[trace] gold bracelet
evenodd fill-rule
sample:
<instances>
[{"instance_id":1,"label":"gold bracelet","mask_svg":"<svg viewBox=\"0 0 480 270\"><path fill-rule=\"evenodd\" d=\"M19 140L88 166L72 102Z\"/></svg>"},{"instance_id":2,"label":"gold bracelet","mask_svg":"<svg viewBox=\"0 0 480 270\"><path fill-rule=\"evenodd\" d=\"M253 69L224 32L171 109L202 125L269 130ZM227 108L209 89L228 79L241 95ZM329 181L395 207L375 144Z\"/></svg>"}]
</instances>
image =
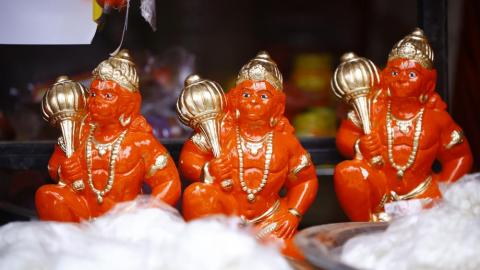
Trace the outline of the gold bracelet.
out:
<instances>
[{"instance_id":1,"label":"gold bracelet","mask_svg":"<svg viewBox=\"0 0 480 270\"><path fill-rule=\"evenodd\" d=\"M83 191L85 189L85 185L82 179L77 179L79 180L75 180L72 184L72 189L77 192Z\"/></svg>"},{"instance_id":2,"label":"gold bracelet","mask_svg":"<svg viewBox=\"0 0 480 270\"><path fill-rule=\"evenodd\" d=\"M297 209L293 208L290 208L288 209L289 213L293 215L299 219L301 219L303 216L302 215Z\"/></svg>"},{"instance_id":3,"label":"gold bracelet","mask_svg":"<svg viewBox=\"0 0 480 270\"><path fill-rule=\"evenodd\" d=\"M370 161L370 162L372 165L376 165L380 166L384 164L384 163L383 159L381 155L377 155L377 156L372 157Z\"/></svg>"},{"instance_id":4,"label":"gold bracelet","mask_svg":"<svg viewBox=\"0 0 480 270\"><path fill-rule=\"evenodd\" d=\"M231 179L227 179L220 182L220 184L221 188L226 191L231 191L233 187L233 180Z\"/></svg>"}]
</instances>

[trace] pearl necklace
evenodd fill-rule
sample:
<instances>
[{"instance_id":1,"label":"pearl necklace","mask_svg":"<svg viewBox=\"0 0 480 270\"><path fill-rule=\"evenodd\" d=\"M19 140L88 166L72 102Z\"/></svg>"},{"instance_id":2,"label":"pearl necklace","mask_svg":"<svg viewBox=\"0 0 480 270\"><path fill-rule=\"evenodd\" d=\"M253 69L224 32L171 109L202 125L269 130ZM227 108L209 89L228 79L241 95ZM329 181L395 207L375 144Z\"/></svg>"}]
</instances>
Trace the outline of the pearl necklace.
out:
<instances>
[{"instance_id":1,"label":"pearl necklace","mask_svg":"<svg viewBox=\"0 0 480 270\"><path fill-rule=\"evenodd\" d=\"M403 134L407 134L413 126L413 122L419 117L420 113L417 113L415 116L409 119L400 119L392 115L393 120L396 122L396 125Z\"/></svg>"},{"instance_id":2,"label":"pearl necklace","mask_svg":"<svg viewBox=\"0 0 480 270\"><path fill-rule=\"evenodd\" d=\"M425 108L423 107L418 114L418 118L417 116L411 119L419 118L416 123L414 134L413 143L413 147L406 164L402 166L395 163L393 156L393 140L394 142L393 135L394 131L392 127L392 119L393 119L391 111L391 102L388 103L386 125L387 129L387 136L388 156L390 164L397 170L397 177L401 179L404 175L405 171L412 166L415 161L417 152L418 152L419 142L422 130L422 126L423 116Z\"/></svg>"},{"instance_id":3,"label":"pearl necklace","mask_svg":"<svg viewBox=\"0 0 480 270\"><path fill-rule=\"evenodd\" d=\"M120 146L126 135L127 130L125 130L112 142L107 145L113 145L111 148L111 153L109 161L109 172L108 177L107 184L103 190L96 189L93 183L92 166L93 166L92 149L92 144L95 144L95 148L99 151L99 155L101 156L106 153L101 154L97 147L96 142L94 139L94 135L95 125L92 124L87 140L86 149L87 173L88 179L88 183L92 191L96 194L97 198L97 203L102 205L103 201L103 197L112 189L114 183L115 177L115 167L116 161L118 157Z\"/></svg>"},{"instance_id":4,"label":"pearl necklace","mask_svg":"<svg viewBox=\"0 0 480 270\"><path fill-rule=\"evenodd\" d=\"M247 199L249 203L253 203L256 198L256 194L263 190L267 182L268 177L269 173L269 169L273 151L273 143L272 145L273 137L273 132L269 132L266 139L267 143L267 147L265 157L265 163L263 175L260 183L257 188L248 188L244 179L244 164L243 157L242 140L238 126L236 132L237 146L237 150L239 162L239 178L242 190L247 193Z\"/></svg>"}]
</instances>

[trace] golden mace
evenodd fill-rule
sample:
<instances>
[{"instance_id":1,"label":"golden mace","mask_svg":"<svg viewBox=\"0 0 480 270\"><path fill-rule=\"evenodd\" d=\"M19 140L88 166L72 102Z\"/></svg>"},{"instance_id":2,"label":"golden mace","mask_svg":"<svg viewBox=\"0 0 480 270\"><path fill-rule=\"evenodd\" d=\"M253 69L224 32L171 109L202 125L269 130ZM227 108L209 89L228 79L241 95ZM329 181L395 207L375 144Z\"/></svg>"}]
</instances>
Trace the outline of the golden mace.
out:
<instances>
[{"instance_id":1,"label":"golden mace","mask_svg":"<svg viewBox=\"0 0 480 270\"><path fill-rule=\"evenodd\" d=\"M74 151L75 142L78 138L79 123L86 114L86 89L79 83L71 80L66 76L60 76L53 85L45 94L41 103L43 118L50 123L55 126L59 125L61 129L62 135L58 140L59 145L65 153L67 157L71 157Z\"/></svg>"},{"instance_id":2,"label":"golden mace","mask_svg":"<svg viewBox=\"0 0 480 270\"><path fill-rule=\"evenodd\" d=\"M177 115L182 123L196 130L200 131L205 138L210 147L214 157L218 158L221 154L220 137L220 132L221 122L224 115L224 110L226 106L226 97L220 85L216 82L200 78L198 75L191 75L185 79L185 86L180 95L177 101ZM234 182L230 179L225 179L219 185L226 191L230 191ZM205 181L207 184L212 182Z\"/></svg>"},{"instance_id":3,"label":"golden mace","mask_svg":"<svg viewBox=\"0 0 480 270\"><path fill-rule=\"evenodd\" d=\"M331 80L331 86L334 94L346 103L352 106L361 123L365 135L371 133L370 110L370 102L368 96L372 87L380 81L378 70L371 60L358 56L352 52L349 52L342 55L340 65L337 67ZM383 160L381 156L372 157L371 164L382 164Z\"/></svg>"},{"instance_id":4,"label":"golden mace","mask_svg":"<svg viewBox=\"0 0 480 270\"><path fill-rule=\"evenodd\" d=\"M226 105L226 100L225 95L220 85L213 81L203 79L199 76L194 74L186 78L185 82L185 86L180 95L177 101L177 114L181 122L195 130L199 130L206 139L212 150L213 156L219 157L221 152L220 143L220 130L221 120L224 114L224 109Z\"/></svg>"}]
</instances>

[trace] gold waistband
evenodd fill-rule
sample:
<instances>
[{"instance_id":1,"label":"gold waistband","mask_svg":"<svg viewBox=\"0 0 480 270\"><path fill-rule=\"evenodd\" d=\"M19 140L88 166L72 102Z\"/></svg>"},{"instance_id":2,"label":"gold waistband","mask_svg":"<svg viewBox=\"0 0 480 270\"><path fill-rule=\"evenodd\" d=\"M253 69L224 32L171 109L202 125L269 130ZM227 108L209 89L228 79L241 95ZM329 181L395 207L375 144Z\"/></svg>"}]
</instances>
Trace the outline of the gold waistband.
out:
<instances>
[{"instance_id":1,"label":"gold waistband","mask_svg":"<svg viewBox=\"0 0 480 270\"><path fill-rule=\"evenodd\" d=\"M270 208L260 215L252 219L247 219L244 215L240 216L241 219L243 224L247 225L248 224L255 224L259 223L267 218L276 212L279 208L280 204L280 200L277 200Z\"/></svg>"},{"instance_id":2,"label":"gold waistband","mask_svg":"<svg viewBox=\"0 0 480 270\"><path fill-rule=\"evenodd\" d=\"M370 221L376 222L381 221L389 221L390 217L384 211L384 206L387 202L396 201L407 200L412 199L420 195L426 191L430 185L432 181L432 176L430 175L421 183L416 187L407 193L402 195L398 195L395 191L391 191L390 194L385 194L381 199L379 204L370 217Z\"/></svg>"},{"instance_id":3,"label":"gold waistband","mask_svg":"<svg viewBox=\"0 0 480 270\"><path fill-rule=\"evenodd\" d=\"M425 180L416 187L409 192L405 194L401 195L398 195L395 191L391 191L390 193L392 201L407 200L412 199L420 195L426 191L430 185L432 181L432 177L430 174Z\"/></svg>"}]
</instances>

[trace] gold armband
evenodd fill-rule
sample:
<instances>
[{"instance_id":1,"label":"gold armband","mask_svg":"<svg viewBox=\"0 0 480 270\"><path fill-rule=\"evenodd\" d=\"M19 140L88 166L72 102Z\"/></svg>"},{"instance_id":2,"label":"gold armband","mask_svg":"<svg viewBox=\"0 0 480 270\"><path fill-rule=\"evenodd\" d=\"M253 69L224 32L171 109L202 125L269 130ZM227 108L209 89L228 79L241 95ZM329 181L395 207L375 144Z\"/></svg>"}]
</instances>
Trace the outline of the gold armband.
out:
<instances>
[{"instance_id":1,"label":"gold armband","mask_svg":"<svg viewBox=\"0 0 480 270\"><path fill-rule=\"evenodd\" d=\"M307 167L311 164L310 159L311 159L309 153L306 153L300 156L300 162L297 166L292 169L291 173L295 175L296 175L302 170Z\"/></svg>"},{"instance_id":2,"label":"gold armband","mask_svg":"<svg viewBox=\"0 0 480 270\"><path fill-rule=\"evenodd\" d=\"M147 178L152 177L157 171L162 169L166 167L168 160L168 154L161 154L156 157L155 162L151 167L147 175Z\"/></svg>"},{"instance_id":3,"label":"gold armband","mask_svg":"<svg viewBox=\"0 0 480 270\"><path fill-rule=\"evenodd\" d=\"M303 216L297 209L293 208L289 208L288 211L291 214L299 219L301 219Z\"/></svg>"},{"instance_id":4,"label":"gold armband","mask_svg":"<svg viewBox=\"0 0 480 270\"><path fill-rule=\"evenodd\" d=\"M450 136L451 137L450 142L446 145L445 146L446 149L450 149L456 145L463 143L463 139L464 137L463 132L458 130L453 130Z\"/></svg>"}]
</instances>

